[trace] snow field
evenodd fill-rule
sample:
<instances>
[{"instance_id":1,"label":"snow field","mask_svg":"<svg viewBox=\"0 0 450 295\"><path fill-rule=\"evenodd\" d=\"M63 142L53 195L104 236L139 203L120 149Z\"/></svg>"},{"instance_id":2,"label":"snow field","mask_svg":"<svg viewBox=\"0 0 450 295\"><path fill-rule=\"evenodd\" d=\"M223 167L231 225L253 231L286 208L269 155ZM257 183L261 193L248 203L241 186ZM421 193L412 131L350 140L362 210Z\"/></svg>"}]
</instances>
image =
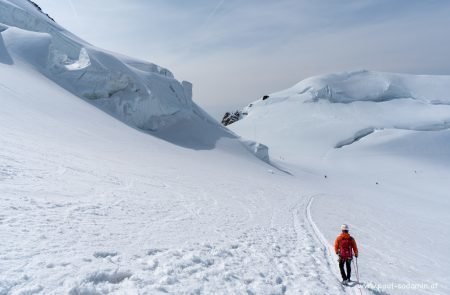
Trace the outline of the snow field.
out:
<instances>
[{"instance_id":1,"label":"snow field","mask_svg":"<svg viewBox=\"0 0 450 295\"><path fill-rule=\"evenodd\" d=\"M189 121L183 127L203 131L212 147L196 150L203 137L191 148L186 149L182 129L172 134L170 140L181 143L176 145L127 126L60 88L38 73L17 65L0 65L0 95L3 107L0 111L1 178L0 195L0 294L151 294L168 292L186 294L196 293L313 294L342 294L346 292L331 273L318 243L313 238L304 215L307 198L301 197L302 189L294 178L259 160L235 137L208 122Z\"/></svg>"},{"instance_id":2,"label":"snow field","mask_svg":"<svg viewBox=\"0 0 450 295\"><path fill-rule=\"evenodd\" d=\"M335 258L330 249L341 223L349 223L361 249L360 270L363 284L423 282L438 285L437 289L415 289L416 294L448 294L450 261L447 256L450 232L448 186L450 100L449 77L417 76L359 71L310 78L285 91L276 93L246 109L247 117L231 126L238 134L263 144L242 139L220 126L192 102L192 84L175 80L171 72L156 65L101 50L76 37L51 21L25 0L0 0L0 201L0 294L368 294L386 294L384 289L342 287ZM411 290L392 289L389 294L410 294Z\"/></svg>"}]
</instances>

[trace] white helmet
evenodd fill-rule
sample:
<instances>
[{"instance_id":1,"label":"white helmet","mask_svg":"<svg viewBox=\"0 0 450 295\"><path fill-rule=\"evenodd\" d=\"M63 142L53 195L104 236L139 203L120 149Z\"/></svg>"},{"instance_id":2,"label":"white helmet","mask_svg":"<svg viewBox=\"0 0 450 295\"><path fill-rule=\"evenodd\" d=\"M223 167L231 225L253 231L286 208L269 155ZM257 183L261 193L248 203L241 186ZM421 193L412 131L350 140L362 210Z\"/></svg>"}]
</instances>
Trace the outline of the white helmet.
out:
<instances>
[{"instance_id":1,"label":"white helmet","mask_svg":"<svg viewBox=\"0 0 450 295\"><path fill-rule=\"evenodd\" d=\"M344 230L348 231L349 230L349 226L347 224L343 224L341 227L341 230L345 231Z\"/></svg>"}]
</instances>

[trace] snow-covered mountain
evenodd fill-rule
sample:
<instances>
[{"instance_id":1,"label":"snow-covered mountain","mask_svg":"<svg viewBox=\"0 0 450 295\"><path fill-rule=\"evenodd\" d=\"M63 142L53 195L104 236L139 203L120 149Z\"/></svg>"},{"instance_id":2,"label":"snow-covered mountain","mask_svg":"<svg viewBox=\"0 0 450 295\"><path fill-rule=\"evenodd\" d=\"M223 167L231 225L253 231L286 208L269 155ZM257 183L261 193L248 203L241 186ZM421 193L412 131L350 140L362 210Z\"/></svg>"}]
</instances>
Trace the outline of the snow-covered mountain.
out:
<instances>
[{"instance_id":1,"label":"snow-covered mountain","mask_svg":"<svg viewBox=\"0 0 450 295\"><path fill-rule=\"evenodd\" d=\"M238 138L226 129L221 127L205 112L192 101L192 84L186 81L178 82L170 71L155 64L99 49L62 28L50 17L44 13L33 2L26 0L17 1L0 1L0 30L2 34L0 41L0 52L5 63L10 64L22 65L43 75L65 89L129 125L144 131L151 131L152 135L189 148L208 149L213 148L217 137ZM245 147L262 159L268 160L267 147L247 141L242 141Z\"/></svg>"},{"instance_id":2,"label":"snow-covered mountain","mask_svg":"<svg viewBox=\"0 0 450 295\"><path fill-rule=\"evenodd\" d=\"M312 158L314 166L317 160L326 156L329 152L349 145L369 135L380 136L375 133L413 133L413 131L435 131L450 129L450 76L420 76L360 71L359 72L341 73L309 78L286 90L272 94L266 99L253 102L242 111L245 119L232 127L244 136L267 142L280 153L282 157L295 161L303 157L302 163Z\"/></svg>"},{"instance_id":3,"label":"snow-covered mountain","mask_svg":"<svg viewBox=\"0 0 450 295\"><path fill-rule=\"evenodd\" d=\"M442 294L449 291L448 281L441 274L450 272L450 262L446 249L450 248L450 214L450 201L448 195L450 185L450 76L421 76L363 71L340 73L309 78L286 90L271 94L268 98L253 102L242 111L245 115L243 119L229 126L235 132L245 137L265 144L270 147L272 159L276 159L291 171L299 170L322 176L324 181L311 209L319 227L331 243L335 234L333 225L345 220L357 227L366 261L361 267L361 272L370 274L374 281L387 283L400 281L413 283L434 282L440 286L441 291L418 288L414 293ZM402 293L394 287L388 293Z\"/></svg>"},{"instance_id":4,"label":"snow-covered mountain","mask_svg":"<svg viewBox=\"0 0 450 295\"><path fill-rule=\"evenodd\" d=\"M27 0L0 0L0 294L361 294L411 294L410 290L378 288L375 284L419 282L438 285L437 289L421 288L413 291L419 294L448 293L448 237L436 240L435 236L448 236L448 149L446 77L417 77L365 72L318 77L252 105L244 119L229 126L249 140L243 140L214 121L192 101L192 84L177 81L168 69L97 48L62 28ZM329 247L343 222L348 222L360 246L360 273L364 289L346 288L340 285L334 253L329 253ZM270 163L265 146L252 139L267 143L272 149Z\"/></svg>"},{"instance_id":5,"label":"snow-covered mountain","mask_svg":"<svg viewBox=\"0 0 450 295\"><path fill-rule=\"evenodd\" d=\"M154 64L105 51L95 47L75 36L61 27L33 6L29 1L0 1L0 19L2 23L2 37L1 50L5 52L5 47L15 55L15 59L28 64L65 89L97 106L105 111L130 125L141 129L154 131L186 119L199 118L203 120L209 120L208 116L198 108L192 100L192 85L188 81L178 82L170 71ZM12 59L6 55L3 59Z\"/></svg>"}]
</instances>

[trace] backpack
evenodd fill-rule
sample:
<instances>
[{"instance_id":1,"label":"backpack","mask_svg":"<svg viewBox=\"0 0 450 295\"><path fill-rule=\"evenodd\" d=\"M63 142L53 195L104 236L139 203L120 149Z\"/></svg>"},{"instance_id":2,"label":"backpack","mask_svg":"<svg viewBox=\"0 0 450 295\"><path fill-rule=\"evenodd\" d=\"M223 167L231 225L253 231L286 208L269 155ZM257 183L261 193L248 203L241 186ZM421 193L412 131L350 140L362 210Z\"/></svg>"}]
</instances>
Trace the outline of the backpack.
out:
<instances>
[{"instance_id":1,"label":"backpack","mask_svg":"<svg viewBox=\"0 0 450 295\"><path fill-rule=\"evenodd\" d=\"M352 242L353 238L351 237L349 238L343 238L340 242L339 248L340 250L339 254L342 259L352 259L353 256L352 251Z\"/></svg>"}]
</instances>

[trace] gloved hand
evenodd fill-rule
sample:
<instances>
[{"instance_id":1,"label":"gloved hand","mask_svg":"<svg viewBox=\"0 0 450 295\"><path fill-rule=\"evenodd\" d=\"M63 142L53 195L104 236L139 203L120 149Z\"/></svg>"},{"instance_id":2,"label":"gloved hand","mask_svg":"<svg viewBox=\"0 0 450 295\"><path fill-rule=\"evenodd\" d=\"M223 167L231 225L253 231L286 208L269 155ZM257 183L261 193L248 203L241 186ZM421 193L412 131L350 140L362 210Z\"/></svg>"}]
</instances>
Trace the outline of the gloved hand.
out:
<instances>
[{"instance_id":1,"label":"gloved hand","mask_svg":"<svg viewBox=\"0 0 450 295\"><path fill-rule=\"evenodd\" d=\"M358 255L355 255L356 258L358 258Z\"/></svg>"}]
</instances>

